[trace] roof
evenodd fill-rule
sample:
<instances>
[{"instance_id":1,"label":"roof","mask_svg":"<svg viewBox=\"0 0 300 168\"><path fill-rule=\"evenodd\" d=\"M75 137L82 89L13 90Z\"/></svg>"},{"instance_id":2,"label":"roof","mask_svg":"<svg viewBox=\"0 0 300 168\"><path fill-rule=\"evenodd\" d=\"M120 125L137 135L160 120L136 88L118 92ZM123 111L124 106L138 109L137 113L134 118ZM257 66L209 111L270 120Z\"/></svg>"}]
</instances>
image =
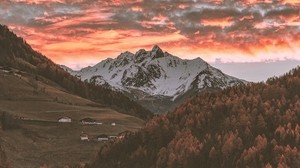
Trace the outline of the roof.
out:
<instances>
[{"instance_id":1,"label":"roof","mask_svg":"<svg viewBox=\"0 0 300 168\"><path fill-rule=\"evenodd\" d=\"M84 133L80 134L81 137L88 137L88 134Z\"/></svg>"},{"instance_id":2,"label":"roof","mask_svg":"<svg viewBox=\"0 0 300 168\"><path fill-rule=\"evenodd\" d=\"M88 122L95 122L97 121L91 118L87 117L88 118L84 118L79 121L83 122L81 121Z\"/></svg>"},{"instance_id":3,"label":"roof","mask_svg":"<svg viewBox=\"0 0 300 168\"><path fill-rule=\"evenodd\" d=\"M108 135L104 134L102 134L97 137L98 138L108 138Z\"/></svg>"}]
</instances>

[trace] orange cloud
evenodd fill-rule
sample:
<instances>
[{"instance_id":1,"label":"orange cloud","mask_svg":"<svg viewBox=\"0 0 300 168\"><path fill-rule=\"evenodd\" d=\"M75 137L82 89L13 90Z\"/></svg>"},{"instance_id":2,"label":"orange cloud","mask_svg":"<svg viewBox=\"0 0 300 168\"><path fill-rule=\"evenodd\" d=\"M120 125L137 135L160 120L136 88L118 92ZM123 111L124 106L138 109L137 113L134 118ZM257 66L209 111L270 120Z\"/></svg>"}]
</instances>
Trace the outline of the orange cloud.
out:
<instances>
[{"instance_id":1,"label":"orange cloud","mask_svg":"<svg viewBox=\"0 0 300 168\"><path fill-rule=\"evenodd\" d=\"M16 0L16 2L24 2L30 4L36 4L47 3L51 3L56 2L63 3L66 1L64 0Z\"/></svg>"},{"instance_id":2,"label":"orange cloud","mask_svg":"<svg viewBox=\"0 0 300 168\"><path fill-rule=\"evenodd\" d=\"M136 12L142 12L143 10L144 9L138 6L133 6L132 8L131 6L131 10L132 10Z\"/></svg>"},{"instance_id":3,"label":"orange cloud","mask_svg":"<svg viewBox=\"0 0 300 168\"><path fill-rule=\"evenodd\" d=\"M246 0L244 3L248 5L251 5L260 3L264 3L269 4L273 3L273 0Z\"/></svg>"},{"instance_id":4,"label":"orange cloud","mask_svg":"<svg viewBox=\"0 0 300 168\"><path fill-rule=\"evenodd\" d=\"M298 0L282 0L282 3L295 5L298 4L300 4L300 1Z\"/></svg>"},{"instance_id":5,"label":"orange cloud","mask_svg":"<svg viewBox=\"0 0 300 168\"><path fill-rule=\"evenodd\" d=\"M133 30L112 30L108 31L99 31L92 33L86 35L80 38L66 39L61 39L57 41L49 41L44 45L35 45L41 43L41 40L30 38L28 38L28 42L44 53L50 57L54 61L66 64L73 64L77 61L87 59L85 58L93 59L94 64L99 61L108 57L115 57L120 53L128 50L134 52L137 50L146 46L152 46L154 41L158 44L162 43L179 41L185 39L185 37L179 34L179 32L164 34L148 32L144 32L144 33ZM71 59L67 59L62 56L67 54ZM131 43L138 40L140 43ZM72 62L65 62L66 60Z\"/></svg>"},{"instance_id":6,"label":"orange cloud","mask_svg":"<svg viewBox=\"0 0 300 168\"><path fill-rule=\"evenodd\" d=\"M24 38L36 49L60 64L74 65L78 62L83 65L94 64L108 57L115 57L120 53L128 50L134 52L141 48L151 49L154 44L158 44L164 49L173 54L187 58L194 58L199 56L206 60L211 61L217 58L229 61L254 61L273 58L295 58L299 59L300 37L299 33L300 29L300 0L282 0L275 2L271 0L250 0L227 3L223 0L195 1L180 1L176 2L166 1L155 2L139 0L132 0L128 1L116 0L91 1L87 0L16 0L10 3L0 1L0 22L9 25L12 30Z\"/></svg>"},{"instance_id":7,"label":"orange cloud","mask_svg":"<svg viewBox=\"0 0 300 168\"><path fill-rule=\"evenodd\" d=\"M186 4L179 4L178 7L180 9L184 9L188 7L188 5Z\"/></svg>"},{"instance_id":8,"label":"orange cloud","mask_svg":"<svg viewBox=\"0 0 300 168\"><path fill-rule=\"evenodd\" d=\"M201 20L201 23L205 26L218 26L223 28L226 27L230 26L235 22L233 22L231 17L226 17L228 18L216 19L205 19Z\"/></svg>"}]
</instances>

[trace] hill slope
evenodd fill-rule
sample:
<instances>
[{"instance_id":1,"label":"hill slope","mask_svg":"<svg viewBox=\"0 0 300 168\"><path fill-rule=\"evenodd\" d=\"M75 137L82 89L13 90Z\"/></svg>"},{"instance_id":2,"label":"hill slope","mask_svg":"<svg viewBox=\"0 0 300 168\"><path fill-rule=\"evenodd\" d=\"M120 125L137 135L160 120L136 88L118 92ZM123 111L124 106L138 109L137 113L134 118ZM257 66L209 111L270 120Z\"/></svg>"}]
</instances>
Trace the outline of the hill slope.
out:
<instances>
[{"instance_id":1,"label":"hill slope","mask_svg":"<svg viewBox=\"0 0 300 168\"><path fill-rule=\"evenodd\" d=\"M71 93L78 95L85 98L91 99L98 102L116 109L121 112L139 117L143 119L147 119L153 117L152 113L142 107L131 100L125 96L121 92L113 91L111 89L100 86L97 86L93 84L84 83L67 73L63 69L41 54L33 50L23 39L18 37L13 33L4 25L0 25L0 66L12 68L32 74L37 76L39 75L53 82L67 90Z\"/></svg>"},{"instance_id":2,"label":"hill slope","mask_svg":"<svg viewBox=\"0 0 300 168\"><path fill-rule=\"evenodd\" d=\"M128 96L138 101L145 107L149 109L153 112L165 112L170 110L193 95L208 89L212 90L221 89L231 86L246 83L245 81L226 75L219 70L211 66L200 58L189 60L184 60L163 51L156 44L151 51L140 50L134 54L129 52L122 53L115 59L107 59L92 67L87 67L79 71L73 71L65 66L64 69L81 80L122 91Z\"/></svg>"},{"instance_id":3,"label":"hill slope","mask_svg":"<svg viewBox=\"0 0 300 168\"><path fill-rule=\"evenodd\" d=\"M121 132L128 130L135 131L143 127L145 120L152 117L152 113L146 110L119 92L113 91L107 88L91 84L85 83L72 76L50 60L41 54L33 50L23 39L18 37L5 26L0 25L0 129L0 167L28 168L44 166L44 164L50 167L63 167L67 165L72 166L89 161L103 144L94 140L98 135L105 134L114 136ZM88 126L80 124L80 120L87 117L94 119L102 124ZM58 119L62 117L70 117L73 123L59 123ZM85 142L80 140L80 135L84 132L93 140Z\"/></svg>"},{"instance_id":4,"label":"hill slope","mask_svg":"<svg viewBox=\"0 0 300 168\"><path fill-rule=\"evenodd\" d=\"M4 168L8 167L7 160L6 156L0 144L0 168Z\"/></svg>"},{"instance_id":5,"label":"hill slope","mask_svg":"<svg viewBox=\"0 0 300 168\"><path fill-rule=\"evenodd\" d=\"M102 134L114 135L127 130L135 131L144 126L144 121L136 117L123 114L116 111L108 107L69 93L64 89L53 82L38 75L36 81L36 75L12 69L10 71L2 70L0 66L0 87L0 98L0 167L6 165L15 168L26 168L39 167L45 164L51 167L63 167L67 165L73 166L79 163L88 162L96 153L103 143L92 141L80 141L80 135L83 131L92 139ZM101 125L83 125L78 121L88 117L102 123ZM58 119L66 116L72 118L72 123L59 123ZM8 114L16 120L13 120L3 119L4 114ZM111 123L117 124L113 127Z\"/></svg>"},{"instance_id":6,"label":"hill slope","mask_svg":"<svg viewBox=\"0 0 300 168\"><path fill-rule=\"evenodd\" d=\"M97 159L89 166L90 168L103 167L154 167L163 168L186 167L190 168L202 166L205 167L293 167L300 167L300 67L281 77L269 79L266 84L262 83L233 87L226 89L221 92L209 93L205 93L192 99L185 104L179 107L173 112L163 116L156 117L147 123L146 127L141 131L130 136L126 139L104 147L99 151Z\"/></svg>"}]
</instances>

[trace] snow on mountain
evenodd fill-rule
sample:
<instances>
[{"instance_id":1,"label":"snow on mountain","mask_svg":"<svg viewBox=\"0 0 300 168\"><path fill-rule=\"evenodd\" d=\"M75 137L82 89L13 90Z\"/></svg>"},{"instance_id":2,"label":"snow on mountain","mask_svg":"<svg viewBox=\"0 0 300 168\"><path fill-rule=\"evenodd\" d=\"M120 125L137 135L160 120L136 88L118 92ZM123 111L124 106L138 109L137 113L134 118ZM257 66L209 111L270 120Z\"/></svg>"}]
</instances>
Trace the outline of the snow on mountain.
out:
<instances>
[{"instance_id":1,"label":"snow on mountain","mask_svg":"<svg viewBox=\"0 0 300 168\"><path fill-rule=\"evenodd\" d=\"M182 95L191 89L203 90L207 88L221 88L221 89L238 84L244 83L246 82L224 74L219 70L211 66L200 58L189 60L181 59L166 52L163 52L156 44L151 51L148 51L141 49L134 54L130 52L121 53L117 58L113 59L109 58L99 63L92 67L87 67L79 71L73 71L64 67L68 72L84 81L94 82L99 85L107 85L119 90L130 92L133 90L137 90L152 96L164 96L171 97L174 101L178 96Z\"/></svg>"}]
</instances>

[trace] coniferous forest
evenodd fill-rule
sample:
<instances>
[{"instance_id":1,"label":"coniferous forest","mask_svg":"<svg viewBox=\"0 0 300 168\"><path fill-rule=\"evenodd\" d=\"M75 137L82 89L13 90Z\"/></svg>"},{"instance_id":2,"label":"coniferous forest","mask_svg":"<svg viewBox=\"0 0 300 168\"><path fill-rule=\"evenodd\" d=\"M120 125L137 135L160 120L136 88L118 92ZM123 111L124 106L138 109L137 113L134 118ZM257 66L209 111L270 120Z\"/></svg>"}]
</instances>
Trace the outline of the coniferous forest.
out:
<instances>
[{"instance_id":1,"label":"coniferous forest","mask_svg":"<svg viewBox=\"0 0 300 168\"><path fill-rule=\"evenodd\" d=\"M166 168L186 167L190 168L197 167L277 167L281 168L288 167L295 168L300 167L300 70L299 67L280 77L275 77L270 79L265 83L250 84L228 88L222 92L206 93L197 96L175 110L164 116L158 116L149 121L144 129L127 137L127 138L105 146L100 150L95 161L88 166L89 168L104 167L151 167Z\"/></svg>"}]
</instances>

